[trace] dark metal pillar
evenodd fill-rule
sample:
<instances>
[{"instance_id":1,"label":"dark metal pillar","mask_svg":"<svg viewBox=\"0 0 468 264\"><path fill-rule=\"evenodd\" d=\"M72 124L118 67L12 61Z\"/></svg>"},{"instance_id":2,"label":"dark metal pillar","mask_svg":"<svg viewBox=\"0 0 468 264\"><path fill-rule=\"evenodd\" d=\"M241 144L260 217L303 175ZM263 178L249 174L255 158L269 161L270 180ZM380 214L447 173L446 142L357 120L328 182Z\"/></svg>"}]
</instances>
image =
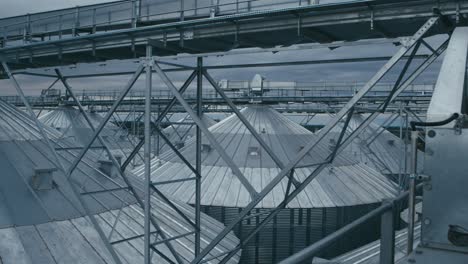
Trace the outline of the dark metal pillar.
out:
<instances>
[{"instance_id":1,"label":"dark metal pillar","mask_svg":"<svg viewBox=\"0 0 468 264\"><path fill-rule=\"evenodd\" d=\"M417 158L417 142L419 131L411 131L411 156L410 169L409 188L408 211L408 231L407 250L407 254L410 254L413 250L414 235L415 213L416 177L417 170L416 166Z\"/></svg>"},{"instance_id":2,"label":"dark metal pillar","mask_svg":"<svg viewBox=\"0 0 468 264\"><path fill-rule=\"evenodd\" d=\"M151 211L150 207L151 191L151 122L151 101L152 79L152 47L148 45L146 48L147 59L145 68L146 74L145 104L144 129L145 144L144 147L145 180L144 209L145 213L144 218L144 245L145 243L144 252L144 264L151 264L151 253L150 249L151 243L150 217Z\"/></svg>"},{"instance_id":3,"label":"dark metal pillar","mask_svg":"<svg viewBox=\"0 0 468 264\"><path fill-rule=\"evenodd\" d=\"M383 203L391 203L391 209L383 213L381 217L381 232L380 255L380 264L394 264L395 248L394 249L395 243L395 214L394 216L395 209L395 205L393 201L384 201Z\"/></svg>"},{"instance_id":4,"label":"dark metal pillar","mask_svg":"<svg viewBox=\"0 0 468 264\"><path fill-rule=\"evenodd\" d=\"M200 226L201 196L201 175L202 167L201 160L202 138L202 132L199 126L196 126L196 170L198 174L196 180L195 215L196 230L195 237L195 256L198 256L200 253ZM197 115L202 121L203 108L202 110L203 82L203 58L198 56L197 61Z\"/></svg>"}]
</instances>

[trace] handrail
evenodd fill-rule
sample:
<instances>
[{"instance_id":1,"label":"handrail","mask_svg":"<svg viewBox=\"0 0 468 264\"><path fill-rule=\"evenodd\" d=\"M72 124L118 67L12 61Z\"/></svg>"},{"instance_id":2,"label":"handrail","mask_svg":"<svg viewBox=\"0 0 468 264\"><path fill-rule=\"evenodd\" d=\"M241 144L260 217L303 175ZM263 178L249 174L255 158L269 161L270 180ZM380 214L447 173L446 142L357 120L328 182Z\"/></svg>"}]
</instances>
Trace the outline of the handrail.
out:
<instances>
[{"instance_id":1,"label":"handrail","mask_svg":"<svg viewBox=\"0 0 468 264\"><path fill-rule=\"evenodd\" d=\"M0 22L11 19L19 19L24 18L24 21L0 26L4 31L4 38L6 35L6 40L15 40L8 38L9 34L5 32L14 31L18 31L17 36L21 37L32 32L24 32L28 29L30 29L32 24L42 21L53 19L59 19L65 16L76 15L78 13L93 11L100 11L112 7L124 4L135 4L136 0L127 0L100 4L81 7L79 6L51 11L4 18L0 19ZM245 9L247 10L241 13L252 11L251 7L239 9L239 5L247 4L249 7L252 3L264 1L266 0L237 0L233 2L213 4L208 4L191 8L179 8L175 10L170 10L166 12L159 12L143 14L139 14L138 18L141 22L143 17L148 21L150 17L161 16L165 16L175 14L180 14L181 19L186 15L182 13L203 10L209 9L214 7L218 9L228 6L234 6L233 8L224 11L227 15L233 12L240 13L239 11ZM121 18L99 23L93 23L86 26L90 26L94 27L102 25L112 25L116 23L133 19L133 13L128 17L123 19ZM297 3L299 6L303 5L304 0L285 0L272 4L270 3L262 5L261 7L269 6L273 9L276 5L293 4ZM42 34L66 31L76 29L84 28L85 26L81 26L78 27L74 24L73 26L64 28L58 27L60 29L33 33L36 34ZM149 8L160 5L160 6L168 4L166 3L156 3L143 6L139 8ZM36 18L31 20L31 16L50 13L54 15ZM132 6L127 9L118 11L133 11ZM54 14L62 11L66 11L65 13ZM7 30L13 26L14 30ZM77 22L81 25L79 19ZM204 15L210 15L209 13Z\"/></svg>"},{"instance_id":2,"label":"handrail","mask_svg":"<svg viewBox=\"0 0 468 264\"><path fill-rule=\"evenodd\" d=\"M409 196L409 191L405 191L395 198L387 201L375 209L355 220L349 224L339 229L331 234L308 247L280 262L280 264L292 264L301 263L305 261L313 258L323 250L353 230L361 225L366 223L371 220L375 217L380 216L385 213L393 209L395 204L401 202L405 201ZM416 188L417 190L421 190L424 184L418 184Z\"/></svg>"}]
</instances>

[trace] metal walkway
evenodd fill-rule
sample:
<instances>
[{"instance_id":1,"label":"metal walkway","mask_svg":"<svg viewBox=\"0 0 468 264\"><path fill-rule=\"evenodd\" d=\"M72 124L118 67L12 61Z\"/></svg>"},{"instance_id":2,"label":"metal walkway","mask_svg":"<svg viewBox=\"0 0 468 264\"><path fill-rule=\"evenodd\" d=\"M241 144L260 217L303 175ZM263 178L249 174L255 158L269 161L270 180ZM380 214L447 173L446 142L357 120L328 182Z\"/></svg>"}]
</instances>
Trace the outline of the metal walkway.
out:
<instances>
[{"instance_id":1,"label":"metal walkway","mask_svg":"<svg viewBox=\"0 0 468 264\"><path fill-rule=\"evenodd\" d=\"M410 35L418 30L428 18L439 15L443 18L426 33L429 35L447 33L453 24L465 22L468 11L468 5L466 1L399 0L351 1L343 3L312 5L299 5L306 1L275 1L258 0L226 3L227 11L221 11L217 17L207 6L181 11L181 5L151 8L149 14L144 13L144 7L136 8L136 1L124 1L80 9L71 9L49 13L33 14L21 17L0 20L3 36L0 58L11 63L11 68L39 67L113 59L125 59L139 57L145 54L145 46L150 42L155 48L154 55L165 56L183 53L199 54L209 52L222 52L237 48L286 46L303 43L328 43L329 48L348 44L343 42L368 39L386 38L390 39ZM249 1L251 5L263 2L257 9L235 8ZM165 10L161 13L150 13L156 9Z\"/></svg>"}]
</instances>

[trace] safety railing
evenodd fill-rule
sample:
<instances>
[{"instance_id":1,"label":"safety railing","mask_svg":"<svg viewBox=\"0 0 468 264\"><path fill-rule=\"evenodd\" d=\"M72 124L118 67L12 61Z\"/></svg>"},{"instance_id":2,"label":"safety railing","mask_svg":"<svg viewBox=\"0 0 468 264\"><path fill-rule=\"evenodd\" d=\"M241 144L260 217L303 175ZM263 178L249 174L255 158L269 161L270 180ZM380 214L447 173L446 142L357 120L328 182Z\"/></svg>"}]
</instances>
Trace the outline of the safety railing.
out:
<instances>
[{"instance_id":1,"label":"safety railing","mask_svg":"<svg viewBox=\"0 0 468 264\"><path fill-rule=\"evenodd\" d=\"M231 99L246 100L292 100L316 100L328 98L342 99L352 97L357 90L352 87L345 89L343 86L339 87L335 86L324 86L319 88L313 87L297 89L289 88L283 88L265 89L260 93L255 93L249 88L245 88L233 90L225 90L226 95ZM84 90L76 93L79 99L85 102L90 101L114 101L120 94L118 90ZM415 85L414 87L408 87L408 89L400 94L400 97L423 98L429 98L432 94L431 85L427 85L419 86ZM43 105L57 103L61 96L30 96L28 98L33 105L39 104ZM156 100L170 100L174 97L170 90L161 88L152 90L152 98ZM145 98L145 92L142 90L133 90L128 93L125 99L129 101L136 100L141 100ZM385 89L377 89L366 94L366 98L379 98L388 96L390 89ZM203 93L203 98L205 101L221 99L220 95L212 89L206 89ZM0 99L15 105L21 104L21 99L17 96L0 96ZM195 91L189 90L184 93L185 100L194 100L198 97Z\"/></svg>"},{"instance_id":2,"label":"safety railing","mask_svg":"<svg viewBox=\"0 0 468 264\"><path fill-rule=\"evenodd\" d=\"M286 8L320 3L318 0L199 0L127 0L101 4L71 8L0 19L0 48L9 46L22 45L29 43L72 37L83 33L92 34L101 31L107 31L117 29L144 26L150 23L163 23L169 21L177 21L226 15L256 11ZM339 2L338 0L321 0L326 3Z\"/></svg>"},{"instance_id":3,"label":"safety railing","mask_svg":"<svg viewBox=\"0 0 468 264\"><path fill-rule=\"evenodd\" d=\"M416 185L417 160L417 131L413 131L411 138L411 166L410 170L412 182L408 190L402 193L393 199L383 201L379 207L366 214L331 234L299 252L280 262L280 264L312 263L313 258L325 249L357 228L367 223L371 220L377 217L381 217L380 244L379 264L395 264L395 219L399 216L400 212L397 208L401 208L402 203L408 204L408 222L407 245L407 254L411 253L413 249L413 245L415 222L415 200L417 191L421 191L423 187L423 183Z\"/></svg>"},{"instance_id":4,"label":"safety railing","mask_svg":"<svg viewBox=\"0 0 468 264\"><path fill-rule=\"evenodd\" d=\"M409 195L409 191L407 191L402 193L394 199L383 201L381 205L370 212L338 230L328 236L297 253L280 262L280 264L312 263L312 259L318 255L327 248L360 226L365 224L377 217L381 217L381 233L379 263L382 264L394 264L395 252L394 244L395 240L395 220L399 211L396 209L398 204L405 203L408 201ZM419 184L416 189L421 191L423 185Z\"/></svg>"}]
</instances>

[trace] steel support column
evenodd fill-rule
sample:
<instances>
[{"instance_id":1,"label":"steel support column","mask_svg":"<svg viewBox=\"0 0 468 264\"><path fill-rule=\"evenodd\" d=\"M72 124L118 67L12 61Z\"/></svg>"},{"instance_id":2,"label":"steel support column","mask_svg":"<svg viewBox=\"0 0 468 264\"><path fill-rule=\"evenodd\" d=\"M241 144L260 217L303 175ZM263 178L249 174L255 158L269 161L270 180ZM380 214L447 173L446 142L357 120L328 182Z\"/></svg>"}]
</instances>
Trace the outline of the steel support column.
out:
<instances>
[{"instance_id":1,"label":"steel support column","mask_svg":"<svg viewBox=\"0 0 468 264\"><path fill-rule=\"evenodd\" d=\"M200 263L207 254L250 212L257 204L261 202L266 195L282 181L289 173L303 158L306 155L322 141L325 137L339 122L359 100L363 98L365 94L371 90L385 74L397 64L400 60L425 34L436 23L438 19L436 16L428 20L404 45L369 81L364 87L357 92L354 96L321 131L318 137L317 141L308 144L293 158L291 162L287 164L271 182L259 193L257 197L250 202L240 213L238 217L221 232L202 252L192 263ZM309 182L319 174L314 171L309 179ZM320 165L316 170L320 168L321 170L325 168L325 165ZM291 195L298 190L302 190L301 188L297 188Z\"/></svg>"},{"instance_id":2,"label":"steel support column","mask_svg":"<svg viewBox=\"0 0 468 264\"><path fill-rule=\"evenodd\" d=\"M144 202L136 191L134 187L131 183L128 178L120 168L119 164L107 145L100 135L100 131L94 127L87 113L85 112L83 107L71 88L63 77L58 69L56 69L56 73L71 96L77 104L85 119L92 130L95 134L95 136L100 142L104 147L111 161L116 168L118 168L118 173L122 178L127 186L128 189L133 195L140 207L144 210ZM154 218L150 215L150 220L152 224L158 232L163 240L166 241L167 239L165 234L164 234ZM181 259L170 243L164 242L169 249L178 263L182 263ZM162 253L157 250L155 250L161 257L166 258ZM98 127L105 125L106 121L104 119ZM150 247L154 249L154 245ZM140 68L143 70L143 67ZM116 107L118 107L118 103ZM112 112L116 110L114 109ZM81 198L81 196L78 197Z\"/></svg>"},{"instance_id":3,"label":"steel support column","mask_svg":"<svg viewBox=\"0 0 468 264\"><path fill-rule=\"evenodd\" d=\"M255 129L249 122L240 112L232 101L224 92L219 86L216 82L207 71L203 71L203 74L215 89L226 102L239 119L246 127L249 131L254 137L260 145L267 153L279 168L282 169L284 168L284 164L271 149L265 141L261 137ZM292 183L296 186L300 183L294 178L292 178Z\"/></svg>"},{"instance_id":4,"label":"steel support column","mask_svg":"<svg viewBox=\"0 0 468 264\"><path fill-rule=\"evenodd\" d=\"M380 250L380 264L394 264L395 254L395 205L394 201L384 201L383 205L389 204L390 209L381 215L381 229Z\"/></svg>"},{"instance_id":5,"label":"steel support column","mask_svg":"<svg viewBox=\"0 0 468 264\"><path fill-rule=\"evenodd\" d=\"M258 195L257 191L253 187L234 162L229 156L226 152L219 144L211 132L207 128L200 118L196 114L190 106L178 91L172 82L165 73L159 66L156 62L154 66L157 73L165 84L171 91L183 107L185 111L189 114L192 119L205 135L208 140L213 146L220 156L229 167L234 175L239 179L241 183L247 190L252 198L255 199Z\"/></svg>"},{"instance_id":6,"label":"steel support column","mask_svg":"<svg viewBox=\"0 0 468 264\"><path fill-rule=\"evenodd\" d=\"M83 208L86 216L88 216L93 226L107 249L111 255L112 259L118 264L122 263L119 258L117 254L109 242L98 222L94 215L90 213L90 210L84 200L79 193L75 185L72 184L67 176L67 171L61 162L59 157L47 135L44 128L44 125L39 121L26 98L19 84L15 78L12 74L8 66L5 62L2 62L2 65L13 85L17 91L28 111L32 119L35 123L38 128L41 135L44 139L48 148L51 151L56 162L64 176L66 181L70 186L74 196L76 197L80 204Z\"/></svg>"},{"instance_id":7,"label":"steel support column","mask_svg":"<svg viewBox=\"0 0 468 264\"><path fill-rule=\"evenodd\" d=\"M411 159L410 166L409 189L408 212L408 226L407 233L408 231L407 242L407 256L413 251L414 239L415 213L416 193L416 185L417 163L417 142L419 134L419 131L411 131Z\"/></svg>"},{"instance_id":8,"label":"steel support column","mask_svg":"<svg viewBox=\"0 0 468 264\"><path fill-rule=\"evenodd\" d=\"M197 174L195 182L195 220L197 233L196 231L195 236L195 258L200 254L201 246L200 226L201 222L201 187L202 155L202 132L199 126L196 126L196 168ZM196 108L197 112L197 116L202 120L203 110L203 104L202 100L203 92L203 58L198 56L197 61L197 104Z\"/></svg>"},{"instance_id":9,"label":"steel support column","mask_svg":"<svg viewBox=\"0 0 468 264\"><path fill-rule=\"evenodd\" d=\"M152 47L148 45L146 48L146 63L145 68L146 76L145 99L144 133L145 142L144 149L144 173L145 177L144 204L144 251L144 264L151 264L151 251L150 247L151 241L151 226L150 222L151 208L151 103L152 81L152 68L153 60L151 59L152 55Z\"/></svg>"},{"instance_id":10,"label":"steel support column","mask_svg":"<svg viewBox=\"0 0 468 264\"><path fill-rule=\"evenodd\" d=\"M143 146L145 141L143 137L139 142L135 148L132 152L123 163L121 168L123 172L137 154ZM158 127L160 123L166 116L173 106L177 103L177 98L173 97L170 102L160 114L155 122L155 127ZM195 78L197 75L197 71L193 71L189 77L179 90L179 94L183 94Z\"/></svg>"}]
</instances>

